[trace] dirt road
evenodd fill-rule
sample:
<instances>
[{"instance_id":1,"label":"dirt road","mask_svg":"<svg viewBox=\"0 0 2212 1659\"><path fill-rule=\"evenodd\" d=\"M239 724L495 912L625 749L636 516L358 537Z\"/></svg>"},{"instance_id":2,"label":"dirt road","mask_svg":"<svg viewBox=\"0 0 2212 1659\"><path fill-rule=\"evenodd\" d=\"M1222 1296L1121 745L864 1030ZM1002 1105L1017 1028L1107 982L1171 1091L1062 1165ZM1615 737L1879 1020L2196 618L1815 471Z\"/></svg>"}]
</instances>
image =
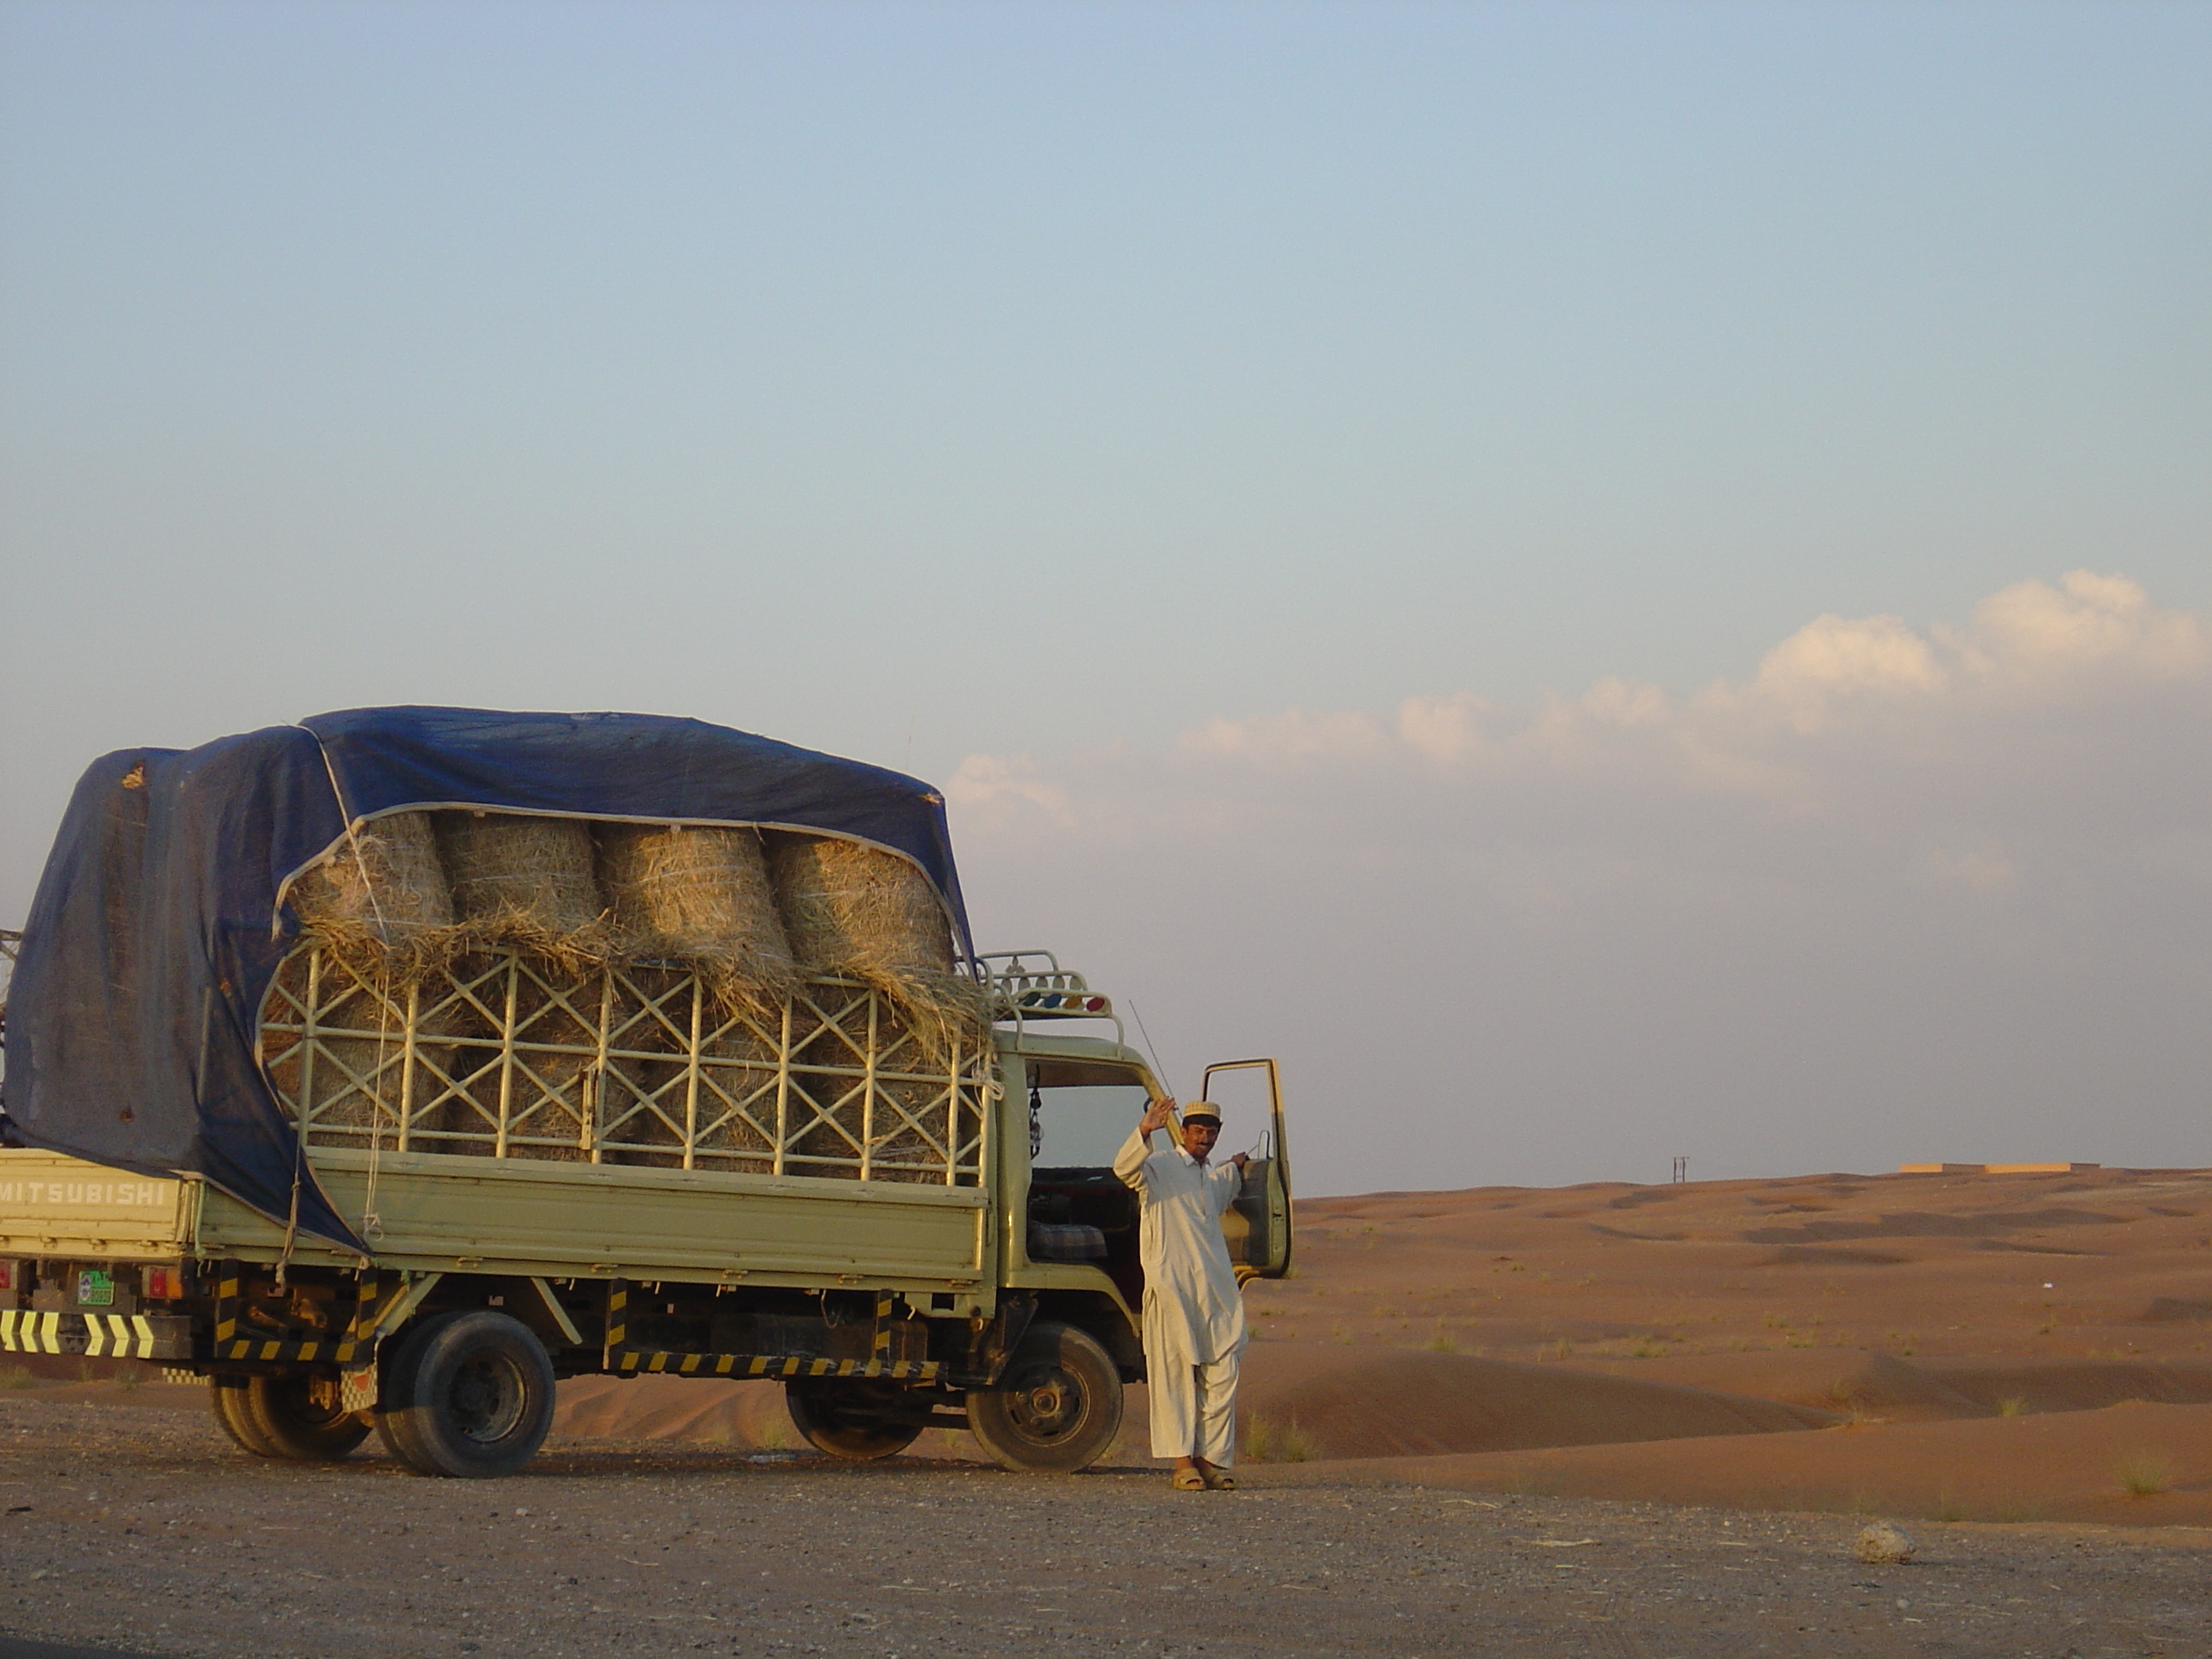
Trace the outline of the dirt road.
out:
<instances>
[{"instance_id":1,"label":"dirt road","mask_svg":"<svg viewBox=\"0 0 2212 1659\"><path fill-rule=\"evenodd\" d=\"M422 1480L367 1452L338 1467L264 1463L234 1453L196 1415L22 1400L0 1401L0 1632L183 1659L411 1659L415 1655L544 1659L562 1655L1167 1656L1497 1655L1705 1659L1709 1656L2212 1656L2212 1538L2198 1532L1918 1525L1923 1555L1910 1567L1864 1568L1845 1553L1856 1517L1753 1515L1391 1487L1299 1486L1295 1468L1254 1472L1267 1483L1234 1494L1174 1495L1149 1471L1035 1480L941 1462L843 1468L797 1456L635 1443L559 1442L523 1477L489 1484Z\"/></svg>"}]
</instances>

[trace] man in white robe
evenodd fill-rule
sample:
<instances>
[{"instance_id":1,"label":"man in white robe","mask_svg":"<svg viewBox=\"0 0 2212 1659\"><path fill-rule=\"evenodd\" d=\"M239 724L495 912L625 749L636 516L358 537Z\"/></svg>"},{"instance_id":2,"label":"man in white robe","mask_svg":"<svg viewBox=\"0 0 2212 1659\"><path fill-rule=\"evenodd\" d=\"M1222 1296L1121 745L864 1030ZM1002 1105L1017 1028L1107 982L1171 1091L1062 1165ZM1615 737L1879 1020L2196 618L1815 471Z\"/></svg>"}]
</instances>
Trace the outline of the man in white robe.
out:
<instances>
[{"instance_id":1,"label":"man in white robe","mask_svg":"<svg viewBox=\"0 0 2212 1659\"><path fill-rule=\"evenodd\" d=\"M1247 1154L1237 1153L1218 1168L1208 1162L1221 1128L1218 1112L1204 1100L1183 1110L1180 1138L1155 1149L1152 1136L1173 1126L1173 1098L1157 1097L1114 1162L1115 1173L1140 1196L1139 1249L1145 1279L1142 1320L1148 1379L1152 1454L1175 1462L1174 1486L1180 1490L1234 1488L1235 1400L1240 1356L1247 1339L1241 1292L1229 1258L1220 1218L1241 1191Z\"/></svg>"}]
</instances>

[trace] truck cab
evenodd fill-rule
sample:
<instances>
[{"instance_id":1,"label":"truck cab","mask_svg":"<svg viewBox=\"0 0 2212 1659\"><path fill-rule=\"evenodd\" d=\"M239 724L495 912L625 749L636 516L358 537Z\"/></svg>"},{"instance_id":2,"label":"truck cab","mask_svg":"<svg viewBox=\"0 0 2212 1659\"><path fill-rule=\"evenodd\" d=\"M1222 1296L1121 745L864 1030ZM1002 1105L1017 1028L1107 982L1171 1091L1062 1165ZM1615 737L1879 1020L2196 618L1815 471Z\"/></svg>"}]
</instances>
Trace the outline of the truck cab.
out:
<instances>
[{"instance_id":1,"label":"truck cab","mask_svg":"<svg viewBox=\"0 0 2212 1659\"><path fill-rule=\"evenodd\" d=\"M1006 1362L988 1389L969 1391L963 1410L915 1413L914 1395L902 1401L877 1389L801 1384L793 1394L793 1416L815 1444L836 1452L836 1435L817 1431L841 1399L850 1402L853 1424L872 1419L885 1430L878 1442L848 1434L843 1455L872 1455L915 1422L964 1425L997 1461L1012 1468L1067 1470L1085 1467L1109 1449L1120 1426L1121 1386L1145 1378L1141 1324L1145 1279L1139 1251L1139 1198L1113 1171L1115 1158L1163 1084L1144 1056L1130 1047L1111 1000L1044 951L982 957L994 1014L997 1072L995 1318L1010 1330ZM1201 1094L1224 1114L1224 1148L1250 1152L1243 1193L1224 1218L1224 1238L1240 1281L1287 1273L1291 1261L1291 1196L1278 1073L1273 1059L1225 1061L1206 1068Z\"/></svg>"}]
</instances>

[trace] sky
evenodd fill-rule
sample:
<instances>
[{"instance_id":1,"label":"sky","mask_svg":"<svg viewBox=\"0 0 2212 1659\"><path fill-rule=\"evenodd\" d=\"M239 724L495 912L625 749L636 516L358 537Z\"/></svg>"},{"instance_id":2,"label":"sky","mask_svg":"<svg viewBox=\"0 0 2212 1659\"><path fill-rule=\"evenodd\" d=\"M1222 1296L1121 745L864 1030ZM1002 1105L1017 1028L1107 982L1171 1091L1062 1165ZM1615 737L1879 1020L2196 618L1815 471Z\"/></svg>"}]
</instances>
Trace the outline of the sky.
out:
<instances>
[{"instance_id":1,"label":"sky","mask_svg":"<svg viewBox=\"0 0 2212 1659\"><path fill-rule=\"evenodd\" d=\"M108 749L193 743L329 708L396 702L684 713L909 770L942 783L984 947L1048 945L1139 1012L1175 1082L1227 1054L1280 1054L1304 1190L1663 1177L1678 1153L1706 1176L1988 1158L2203 1164L2212 1098L2212 9L2185 4L1364 4L46 3L12 0L0 25L0 926L19 925L73 779Z\"/></svg>"}]
</instances>

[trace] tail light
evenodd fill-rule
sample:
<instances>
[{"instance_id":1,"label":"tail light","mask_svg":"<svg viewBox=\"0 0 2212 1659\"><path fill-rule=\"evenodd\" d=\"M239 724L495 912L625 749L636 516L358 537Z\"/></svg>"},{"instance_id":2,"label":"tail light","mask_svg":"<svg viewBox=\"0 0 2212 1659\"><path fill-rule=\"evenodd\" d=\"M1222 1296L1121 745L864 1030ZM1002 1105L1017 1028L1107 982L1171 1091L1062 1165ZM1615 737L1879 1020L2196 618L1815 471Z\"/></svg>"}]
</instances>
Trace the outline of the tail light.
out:
<instances>
[{"instance_id":1,"label":"tail light","mask_svg":"<svg viewBox=\"0 0 2212 1659\"><path fill-rule=\"evenodd\" d=\"M144 1298L153 1301L179 1300L188 1295L185 1276L181 1269L170 1267L150 1266L144 1268L143 1280Z\"/></svg>"}]
</instances>

